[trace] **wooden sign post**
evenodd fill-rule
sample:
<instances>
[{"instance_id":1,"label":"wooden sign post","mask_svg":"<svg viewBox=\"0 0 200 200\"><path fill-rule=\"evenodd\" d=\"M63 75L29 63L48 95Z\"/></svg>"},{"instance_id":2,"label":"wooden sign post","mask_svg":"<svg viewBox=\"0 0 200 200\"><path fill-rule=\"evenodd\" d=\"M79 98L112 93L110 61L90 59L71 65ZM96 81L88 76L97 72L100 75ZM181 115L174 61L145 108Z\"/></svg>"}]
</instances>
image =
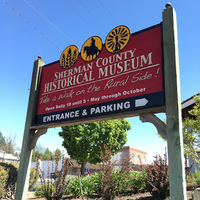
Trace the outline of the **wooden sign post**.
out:
<instances>
[{"instance_id":1,"label":"wooden sign post","mask_svg":"<svg viewBox=\"0 0 200 200\"><path fill-rule=\"evenodd\" d=\"M38 60L35 61L34 64L32 76L31 88L30 91L28 107L27 112L25 127L23 141L20 159L20 163L17 180L17 185L15 197L15 200L25 200L27 199L27 195L29 183L29 177L31 164L32 150L30 147L31 140L35 137L35 131L30 129L32 122L35 110L36 100L36 94L38 83L37 84L40 68L40 67L44 65L44 63L41 59L41 57L38 57Z\"/></svg>"},{"instance_id":2,"label":"wooden sign post","mask_svg":"<svg viewBox=\"0 0 200 200\"><path fill-rule=\"evenodd\" d=\"M182 126L181 108L180 87L179 70L178 47L177 33L176 14L171 4L167 4L166 8L163 12L163 33L164 59L165 89L166 105L167 127L167 133L168 155L169 169L170 191L170 196L171 200L186 200L187 198L186 194L185 171L184 164Z\"/></svg>"}]
</instances>

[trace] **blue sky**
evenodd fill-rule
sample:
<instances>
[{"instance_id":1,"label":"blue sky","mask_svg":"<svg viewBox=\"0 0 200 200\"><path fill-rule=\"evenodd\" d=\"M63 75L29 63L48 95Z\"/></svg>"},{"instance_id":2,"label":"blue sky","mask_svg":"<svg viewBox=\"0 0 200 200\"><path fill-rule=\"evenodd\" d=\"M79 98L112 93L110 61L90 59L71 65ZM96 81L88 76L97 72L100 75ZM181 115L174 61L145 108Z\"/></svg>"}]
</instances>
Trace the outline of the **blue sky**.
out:
<instances>
[{"instance_id":1,"label":"blue sky","mask_svg":"<svg viewBox=\"0 0 200 200\"><path fill-rule=\"evenodd\" d=\"M1 29L0 46L0 95L1 99L0 110L0 130L5 137L16 136L16 145L21 148L28 102L31 79L32 74L33 62L37 59L38 55L42 56L42 60L47 64L59 60L62 51L69 45L76 45L80 50L85 41L92 36L99 36L104 42L108 33L117 26L124 25L128 27L132 33L141 30L159 23L162 21L162 11L165 7L167 1L159 0L150 1L144 0L139 1L127 0L122 1L116 0L89 0L85 1L81 0L62 0L58 1L38 0L20 0L16 1L12 0L0 0L0 25ZM181 92L181 102L200 92L200 81L199 77L200 71L199 57L200 53L200 15L199 10L200 4L199 0L194 0L189 2L185 1L171 1L172 5L175 9L177 14L179 53ZM132 126L132 130L128 132L128 145L148 152L149 160L152 160L152 156L156 154L163 154L167 143L158 138L157 132L154 126L148 123L143 123L139 121L138 117L127 118ZM44 135L39 138L38 143L48 148L53 151L57 148L61 148L62 139L57 135L61 128L52 128ZM165 114L159 114L160 119L165 121Z\"/></svg>"}]
</instances>

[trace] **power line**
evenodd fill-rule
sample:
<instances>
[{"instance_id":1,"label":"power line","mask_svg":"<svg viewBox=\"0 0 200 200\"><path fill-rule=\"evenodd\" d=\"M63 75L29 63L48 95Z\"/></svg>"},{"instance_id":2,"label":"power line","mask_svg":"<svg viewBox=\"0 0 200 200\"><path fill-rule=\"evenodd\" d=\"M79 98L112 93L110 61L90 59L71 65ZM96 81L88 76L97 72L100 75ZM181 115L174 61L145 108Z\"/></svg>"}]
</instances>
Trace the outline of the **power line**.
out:
<instances>
[{"instance_id":1,"label":"power line","mask_svg":"<svg viewBox=\"0 0 200 200\"><path fill-rule=\"evenodd\" d=\"M70 2L69 0L68 4L76 13L80 18L80 20L81 18L83 22L84 20L84 22L87 26L89 22L90 22L88 18L84 16L82 16L78 10L76 8L77 6L74 7L74 5L70 3Z\"/></svg>"},{"instance_id":2,"label":"power line","mask_svg":"<svg viewBox=\"0 0 200 200\"><path fill-rule=\"evenodd\" d=\"M85 11L86 9L87 11L91 16L91 17L97 21L100 26L101 24L102 28L106 28L105 27L96 17L97 16L94 16L92 12L85 6L81 0L79 0L80 4L84 7Z\"/></svg>"},{"instance_id":3,"label":"power line","mask_svg":"<svg viewBox=\"0 0 200 200\"><path fill-rule=\"evenodd\" d=\"M101 0L99 0L99 2L102 6L107 12L116 23L119 24L117 20L115 18L111 13L107 7L103 4Z\"/></svg>"},{"instance_id":4,"label":"power line","mask_svg":"<svg viewBox=\"0 0 200 200\"><path fill-rule=\"evenodd\" d=\"M55 47L60 51L60 48L51 40L41 31L35 26L25 17L16 9L10 4L5 0L2 0L9 8L19 16L28 24L36 31L42 35L42 37L43 37Z\"/></svg>"},{"instance_id":5,"label":"power line","mask_svg":"<svg viewBox=\"0 0 200 200\"><path fill-rule=\"evenodd\" d=\"M73 43L76 43L70 38L60 29L46 17L40 12L35 8L28 2L25 0L23 1L29 6L38 14L44 19L58 31L68 40Z\"/></svg>"}]
</instances>

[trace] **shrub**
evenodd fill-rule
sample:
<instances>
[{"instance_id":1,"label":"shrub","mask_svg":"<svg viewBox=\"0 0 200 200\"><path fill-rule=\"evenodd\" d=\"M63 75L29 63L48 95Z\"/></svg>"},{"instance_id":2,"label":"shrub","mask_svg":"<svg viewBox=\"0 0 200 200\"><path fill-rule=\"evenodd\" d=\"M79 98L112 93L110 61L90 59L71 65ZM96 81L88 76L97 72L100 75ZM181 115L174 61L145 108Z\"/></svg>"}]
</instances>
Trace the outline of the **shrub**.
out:
<instances>
[{"instance_id":1,"label":"shrub","mask_svg":"<svg viewBox=\"0 0 200 200\"><path fill-rule=\"evenodd\" d=\"M35 168L31 168L30 171L29 186L29 190L32 190L34 187L39 177L39 173L37 169Z\"/></svg>"},{"instance_id":2,"label":"shrub","mask_svg":"<svg viewBox=\"0 0 200 200\"><path fill-rule=\"evenodd\" d=\"M7 163L1 162L0 165L0 196L1 198L5 197L9 199L14 199L14 197L16 186L18 172L19 164L15 163ZM39 176L39 175L36 169L31 168L30 174L29 185L29 189L34 187L35 184Z\"/></svg>"},{"instance_id":3,"label":"shrub","mask_svg":"<svg viewBox=\"0 0 200 200\"><path fill-rule=\"evenodd\" d=\"M66 189L68 182L66 182L66 178L69 167L69 159L64 159L64 157L63 156L62 162L62 166L61 171L58 170L58 166L59 158L56 158L55 161L55 170L54 175L55 173L54 179L51 175L50 177L50 165L49 163L48 170L48 179L46 182L44 175L44 171L43 171L40 169L37 170L40 171L42 175L40 181L41 179L41 187L43 191L44 195L44 197L48 200L57 200L61 199L66 190ZM52 173L54 169L54 163L52 158ZM37 166L39 166L38 164Z\"/></svg>"},{"instance_id":4,"label":"shrub","mask_svg":"<svg viewBox=\"0 0 200 200\"><path fill-rule=\"evenodd\" d=\"M67 188L67 194L71 194L75 196L76 197L80 197L81 195L80 181L81 179L81 183L82 191L84 196L89 196L93 194L95 192L96 186L95 182L93 178L94 174L93 176L83 177L83 176L79 178L80 177L74 177L72 180L71 179Z\"/></svg>"},{"instance_id":5,"label":"shrub","mask_svg":"<svg viewBox=\"0 0 200 200\"><path fill-rule=\"evenodd\" d=\"M200 184L200 171L196 170L194 174L193 175L195 181L199 186Z\"/></svg>"},{"instance_id":6,"label":"shrub","mask_svg":"<svg viewBox=\"0 0 200 200\"><path fill-rule=\"evenodd\" d=\"M195 171L195 173L190 173L192 174L188 175L186 180L187 184L187 189L189 190L193 190L199 186L200 186L200 171Z\"/></svg>"},{"instance_id":7,"label":"shrub","mask_svg":"<svg viewBox=\"0 0 200 200\"><path fill-rule=\"evenodd\" d=\"M109 184L111 186L108 191L109 193L109 191L113 192L111 195L118 195L116 194L127 192L127 191L133 193L144 192L146 187L145 180L144 180L147 176L146 172L137 172L133 171L129 172L131 173L122 171L119 169L115 169L117 170L113 170L111 174L111 178ZM94 175L86 177L81 177L81 183L84 197L85 196L89 196L93 194L94 193L96 193L104 198L108 196L102 196L101 183L102 177L102 173L95 173ZM75 178L71 179L67 188L66 194L71 194L76 197L80 197L81 193L79 177L73 177ZM105 188L106 187L106 183L104 183ZM106 188L104 192L108 192L106 190ZM106 194L103 195L110 195L106 193Z\"/></svg>"},{"instance_id":8,"label":"shrub","mask_svg":"<svg viewBox=\"0 0 200 200\"><path fill-rule=\"evenodd\" d=\"M83 194L87 196L89 196L93 194L98 187L97 185L98 183L95 184L95 180L94 177L96 176L92 175L94 176L88 176L82 179L82 186Z\"/></svg>"},{"instance_id":9,"label":"shrub","mask_svg":"<svg viewBox=\"0 0 200 200\"><path fill-rule=\"evenodd\" d=\"M62 162L62 166L61 171L58 172L58 163L56 165L56 178L54 182L55 191L53 195L54 198L53 199L57 200L61 199L63 195L64 195L68 184L69 184L69 179L67 182L66 180L67 174L70 167L69 163L69 159L64 159L64 158L63 156ZM58 162L58 161L56 158L56 162Z\"/></svg>"},{"instance_id":10,"label":"shrub","mask_svg":"<svg viewBox=\"0 0 200 200\"><path fill-rule=\"evenodd\" d=\"M0 162L0 167L1 165L8 174L6 181L5 188L7 189L9 185L15 185L17 180L17 176L18 170L19 165L18 164L10 163L6 163L2 162L1 164Z\"/></svg>"},{"instance_id":11,"label":"shrub","mask_svg":"<svg viewBox=\"0 0 200 200\"><path fill-rule=\"evenodd\" d=\"M5 171L7 175L3 177L7 179L3 182L5 183L4 188L4 197L11 200L12 199L14 199L14 197L16 186L17 177L18 169L19 165L14 163L6 163L2 162L1 161L0 166L2 166Z\"/></svg>"},{"instance_id":12,"label":"shrub","mask_svg":"<svg viewBox=\"0 0 200 200\"><path fill-rule=\"evenodd\" d=\"M95 193L98 193L96 194L100 195L100 173L96 173L91 176L89 176L91 180L91 183Z\"/></svg>"},{"instance_id":13,"label":"shrub","mask_svg":"<svg viewBox=\"0 0 200 200\"><path fill-rule=\"evenodd\" d=\"M190 183L196 184L195 176L194 173L192 173L186 177L186 182L187 184Z\"/></svg>"},{"instance_id":14,"label":"shrub","mask_svg":"<svg viewBox=\"0 0 200 200\"><path fill-rule=\"evenodd\" d=\"M131 186L131 191L134 193L140 193L145 192L146 188L146 185L145 180L147 177L147 173L144 171L139 172L133 171L132 171L130 175L129 185Z\"/></svg>"},{"instance_id":15,"label":"shrub","mask_svg":"<svg viewBox=\"0 0 200 200\"><path fill-rule=\"evenodd\" d=\"M120 168L122 169L117 169L112 172L112 182L115 186L116 185L115 189L117 193L118 194L127 192L132 193L140 193L145 191L146 189L146 185L145 180L144 180L147 176L146 172L143 172L129 171L129 169L125 169Z\"/></svg>"},{"instance_id":16,"label":"shrub","mask_svg":"<svg viewBox=\"0 0 200 200\"><path fill-rule=\"evenodd\" d=\"M43 189L40 185L39 187L37 187L34 194L35 196L41 198L39 197L44 197L44 194Z\"/></svg>"},{"instance_id":17,"label":"shrub","mask_svg":"<svg viewBox=\"0 0 200 200\"><path fill-rule=\"evenodd\" d=\"M105 144L104 149L104 151L101 151L102 169L101 167L100 178L100 192L103 199L110 200L114 199L114 197L120 193L124 192L128 187L129 186L128 181L127 181L130 176L131 166L129 160L128 158L128 160L117 164L116 162L111 162L110 157L111 159L112 153L112 147L107 147ZM115 170L115 166L119 166L119 168Z\"/></svg>"},{"instance_id":18,"label":"shrub","mask_svg":"<svg viewBox=\"0 0 200 200\"><path fill-rule=\"evenodd\" d=\"M34 194L35 194L35 196L40 198L45 197L44 189L42 186L38 186L40 187L37 187ZM46 188L45 189L47 191L51 189L52 189L52 192L55 192L55 189L53 185L49 184L50 185L45 185Z\"/></svg>"},{"instance_id":19,"label":"shrub","mask_svg":"<svg viewBox=\"0 0 200 200\"><path fill-rule=\"evenodd\" d=\"M166 154L164 160L159 156L154 157L157 159L153 162L153 165L148 165L145 170L147 174L147 178L145 179L147 188L147 191L151 193L154 198L160 200L160 199L164 199L169 196L169 181L168 168Z\"/></svg>"},{"instance_id":20,"label":"shrub","mask_svg":"<svg viewBox=\"0 0 200 200\"><path fill-rule=\"evenodd\" d=\"M76 197L80 197L81 195L80 185L79 178L77 177L73 177L75 178L71 179L68 185L67 190L67 194L71 194L75 196ZM83 179L83 177L81 177L81 182Z\"/></svg>"},{"instance_id":21,"label":"shrub","mask_svg":"<svg viewBox=\"0 0 200 200\"><path fill-rule=\"evenodd\" d=\"M4 189L8 175L8 174L4 168L5 167L0 166L0 198L3 198L5 194L5 189Z\"/></svg>"},{"instance_id":22,"label":"shrub","mask_svg":"<svg viewBox=\"0 0 200 200\"><path fill-rule=\"evenodd\" d=\"M103 199L110 200L115 199L113 198L117 195L116 186L117 188L117 184L114 180L112 175L114 170L115 164L116 163L112 163L110 159L111 159L112 153L111 147L109 148L108 146L104 145L104 149L101 149L101 153L100 156L102 161L102 165L100 175L100 180L99 178L100 184L100 192Z\"/></svg>"},{"instance_id":23,"label":"shrub","mask_svg":"<svg viewBox=\"0 0 200 200\"><path fill-rule=\"evenodd\" d=\"M111 182L115 187L112 189L116 190L116 194L119 194L124 192L130 189L130 172L125 170L121 168L120 169L116 169L112 172L111 177Z\"/></svg>"}]
</instances>

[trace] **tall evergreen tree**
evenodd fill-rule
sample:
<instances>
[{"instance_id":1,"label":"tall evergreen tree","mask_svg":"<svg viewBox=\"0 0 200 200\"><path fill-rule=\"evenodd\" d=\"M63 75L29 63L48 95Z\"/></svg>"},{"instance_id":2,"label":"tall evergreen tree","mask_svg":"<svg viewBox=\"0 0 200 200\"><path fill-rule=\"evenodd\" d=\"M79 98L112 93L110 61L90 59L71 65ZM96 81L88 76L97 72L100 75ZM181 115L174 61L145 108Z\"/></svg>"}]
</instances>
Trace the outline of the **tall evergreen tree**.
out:
<instances>
[{"instance_id":1,"label":"tall evergreen tree","mask_svg":"<svg viewBox=\"0 0 200 200\"><path fill-rule=\"evenodd\" d=\"M15 144L15 137L10 136L9 138L5 138L2 133L1 131L0 133L0 149L6 152L7 153L14 154L14 149L16 145Z\"/></svg>"},{"instance_id":2,"label":"tall evergreen tree","mask_svg":"<svg viewBox=\"0 0 200 200\"><path fill-rule=\"evenodd\" d=\"M5 146L6 146L6 142L4 137L3 136L2 132L0 130L0 150L4 150Z\"/></svg>"}]
</instances>

